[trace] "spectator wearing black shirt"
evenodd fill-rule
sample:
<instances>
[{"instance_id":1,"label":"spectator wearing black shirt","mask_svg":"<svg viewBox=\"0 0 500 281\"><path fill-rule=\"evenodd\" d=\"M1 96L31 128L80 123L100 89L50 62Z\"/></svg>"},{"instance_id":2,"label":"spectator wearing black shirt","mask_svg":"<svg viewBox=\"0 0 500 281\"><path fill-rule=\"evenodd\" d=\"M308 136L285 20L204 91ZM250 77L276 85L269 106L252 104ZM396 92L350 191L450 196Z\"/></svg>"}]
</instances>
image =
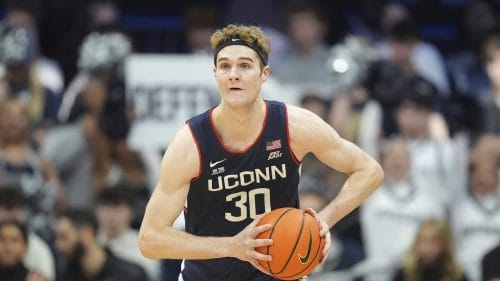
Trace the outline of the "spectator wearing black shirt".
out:
<instances>
[{"instance_id":1,"label":"spectator wearing black shirt","mask_svg":"<svg viewBox=\"0 0 500 281\"><path fill-rule=\"evenodd\" d=\"M498 246L486 254L482 260L482 280L485 281L500 281L500 245L498 245Z\"/></svg>"},{"instance_id":2,"label":"spectator wearing black shirt","mask_svg":"<svg viewBox=\"0 0 500 281\"><path fill-rule=\"evenodd\" d=\"M58 216L56 228L56 247L58 252L64 256L66 263L65 267L60 273L58 280L63 281L143 281L149 280L143 269L137 265L123 260L115 256L108 250L99 244L96 239L97 227L97 222L91 211L70 209Z\"/></svg>"}]
</instances>

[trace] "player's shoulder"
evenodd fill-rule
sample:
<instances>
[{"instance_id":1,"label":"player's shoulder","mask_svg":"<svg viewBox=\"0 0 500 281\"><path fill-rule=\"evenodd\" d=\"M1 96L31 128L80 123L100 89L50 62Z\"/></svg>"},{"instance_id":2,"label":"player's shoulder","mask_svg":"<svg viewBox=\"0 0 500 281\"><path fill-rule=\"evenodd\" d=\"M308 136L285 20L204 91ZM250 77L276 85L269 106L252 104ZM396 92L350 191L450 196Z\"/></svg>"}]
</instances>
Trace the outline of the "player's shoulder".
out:
<instances>
[{"instance_id":1,"label":"player's shoulder","mask_svg":"<svg viewBox=\"0 0 500 281\"><path fill-rule=\"evenodd\" d=\"M322 122L321 118L312 112L304 108L294 105L286 104L287 116L289 129L291 132L295 131L299 133L303 131L307 133L311 129L317 127Z\"/></svg>"},{"instance_id":2,"label":"player's shoulder","mask_svg":"<svg viewBox=\"0 0 500 281\"><path fill-rule=\"evenodd\" d=\"M285 102L285 105L289 119L292 118L297 119L301 119L308 118L317 117L314 113L302 107L290 104L286 104Z\"/></svg>"},{"instance_id":3,"label":"player's shoulder","mask_svg":"<svg viewBox=\"0 0 500 281\"><path fill-rule=\"evenodd\" d=\"M199 150L195 139L187 123L176 133L176 134L168 146L163 158L162 165L162 169L167 169L163 171L165 175L169 175L173 177L185 178L190 180L200 173L198 168L200 161Z\"/></svg>"},{"instance_id":4,"label":"player's shoulder","mask_svg":"<svg viewBox=\"0 0 500 281\"><path fill-rule=\"evenodd\" d=\"M179 151L183 153L196 152L197 150L197 146L191 129L189 125L190 124L185 123L183 127L178 130L176 134L173 138L168 147L168 149L173 150Z\"/></svg>"},{"instance_id":5,"label":"player's shoulder","mask_svg":"<svg viewBox=\"0 0 500 281\"><path fill-rule=\"evenodd\" d=\"M210 110L204 112L194 116L190 118L186 121L186 124L192 128L199 126L206 126L209 121L209 114Z\"/></svg>"}]
</instances>

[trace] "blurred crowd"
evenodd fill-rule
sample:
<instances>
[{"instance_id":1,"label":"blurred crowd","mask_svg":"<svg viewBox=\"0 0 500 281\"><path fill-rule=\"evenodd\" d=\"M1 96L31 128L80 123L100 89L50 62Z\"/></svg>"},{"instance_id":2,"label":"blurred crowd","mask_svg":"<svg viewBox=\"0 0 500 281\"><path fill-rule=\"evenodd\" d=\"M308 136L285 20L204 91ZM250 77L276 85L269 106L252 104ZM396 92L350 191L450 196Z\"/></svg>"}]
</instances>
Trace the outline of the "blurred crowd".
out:
<instances>
[{"instance_id":1,"label":"blurred crowd","mask_svg":"<svg viewBox=\"0 0 500 281\"><path fill-rule=\"evenodd\" d=\"M500 281L500 1L474 0L445 0L271 1L187 1L183 4L166 4L165 19L159 21L162 11L152 4L149 16L157 21L148 24L130 15L138 6L130 1L95 0L89 1L67 1L5 0L1 6L0 39L0 281L139 280L164 281L177 280L181 261L144 259L138 250L137 235L145 205L154 187L159 163L150 164L146 156L129 145L127 137L134 122L134 109L126 97L125 61L134 53L162 52L166 55L179 53L211 56L209 39L214 30L228 23L248 23L260 25L271 37L271 79L295 93L296 103L314 112L335 128L341 136L357 144L380 162L385 172L385 182L366 202L332 229L333 246L327 261L310 276L309 280L455 280ZM309 155L304 159L299 187L301 206L319 210L337 194L345 178ZM181 217L176 227L183 228Z\"/></svg>"}]
</instances>

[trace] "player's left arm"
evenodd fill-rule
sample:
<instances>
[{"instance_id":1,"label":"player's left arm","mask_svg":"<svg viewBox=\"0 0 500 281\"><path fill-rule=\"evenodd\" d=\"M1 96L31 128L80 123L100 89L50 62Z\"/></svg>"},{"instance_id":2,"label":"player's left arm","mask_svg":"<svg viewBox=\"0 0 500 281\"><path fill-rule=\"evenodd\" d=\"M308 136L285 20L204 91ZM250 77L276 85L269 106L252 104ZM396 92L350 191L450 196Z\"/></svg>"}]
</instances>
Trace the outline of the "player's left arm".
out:
<instances>
[{"instance_id":1,"label":"player's left arm","mask_svg":"<svg viewBox=\"0 0 500 281\"><path fill-rule=\"evenodd\" d=\"M383 171L379 164L368 154L352 143L340 137L333 128L318 116L307 110L293 106L288 106L288 114L289 130L291 142L291 148L297 158L302 159L304 155L311 152L322 162L334 169L349 175L341 190L334 200L325 206L318 214L327 225L330 228L361 204L381 183L383 179Z\"/></svg>"}]
</instances>

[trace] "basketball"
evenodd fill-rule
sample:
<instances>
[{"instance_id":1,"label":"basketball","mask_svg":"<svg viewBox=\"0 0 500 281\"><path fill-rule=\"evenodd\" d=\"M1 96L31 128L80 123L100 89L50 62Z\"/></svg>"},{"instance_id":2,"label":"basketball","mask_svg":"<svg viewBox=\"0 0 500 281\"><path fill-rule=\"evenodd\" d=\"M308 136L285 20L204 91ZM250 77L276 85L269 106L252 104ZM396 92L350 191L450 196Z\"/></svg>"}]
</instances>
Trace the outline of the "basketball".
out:
<instances>
[{"instance_id":1,"label":"basketball","mask_svg":"<svg viewBox=\"0 0 500 281\"><path fill-rule=\"evenodd\" d=\"M273 257L271 262L259 260L260 265L269 271L274 278L285 280L293 280L304 277L314 270L321 260L324 239L320 237L320 230L316 220L312 215L302 210L294 208L278 208L264 215L257 225L270 224L274 226L269 230L261 233L255 238L260 239L273 239L273 245L255 248L259 252Z\"/></svg>"}]
</instances>

